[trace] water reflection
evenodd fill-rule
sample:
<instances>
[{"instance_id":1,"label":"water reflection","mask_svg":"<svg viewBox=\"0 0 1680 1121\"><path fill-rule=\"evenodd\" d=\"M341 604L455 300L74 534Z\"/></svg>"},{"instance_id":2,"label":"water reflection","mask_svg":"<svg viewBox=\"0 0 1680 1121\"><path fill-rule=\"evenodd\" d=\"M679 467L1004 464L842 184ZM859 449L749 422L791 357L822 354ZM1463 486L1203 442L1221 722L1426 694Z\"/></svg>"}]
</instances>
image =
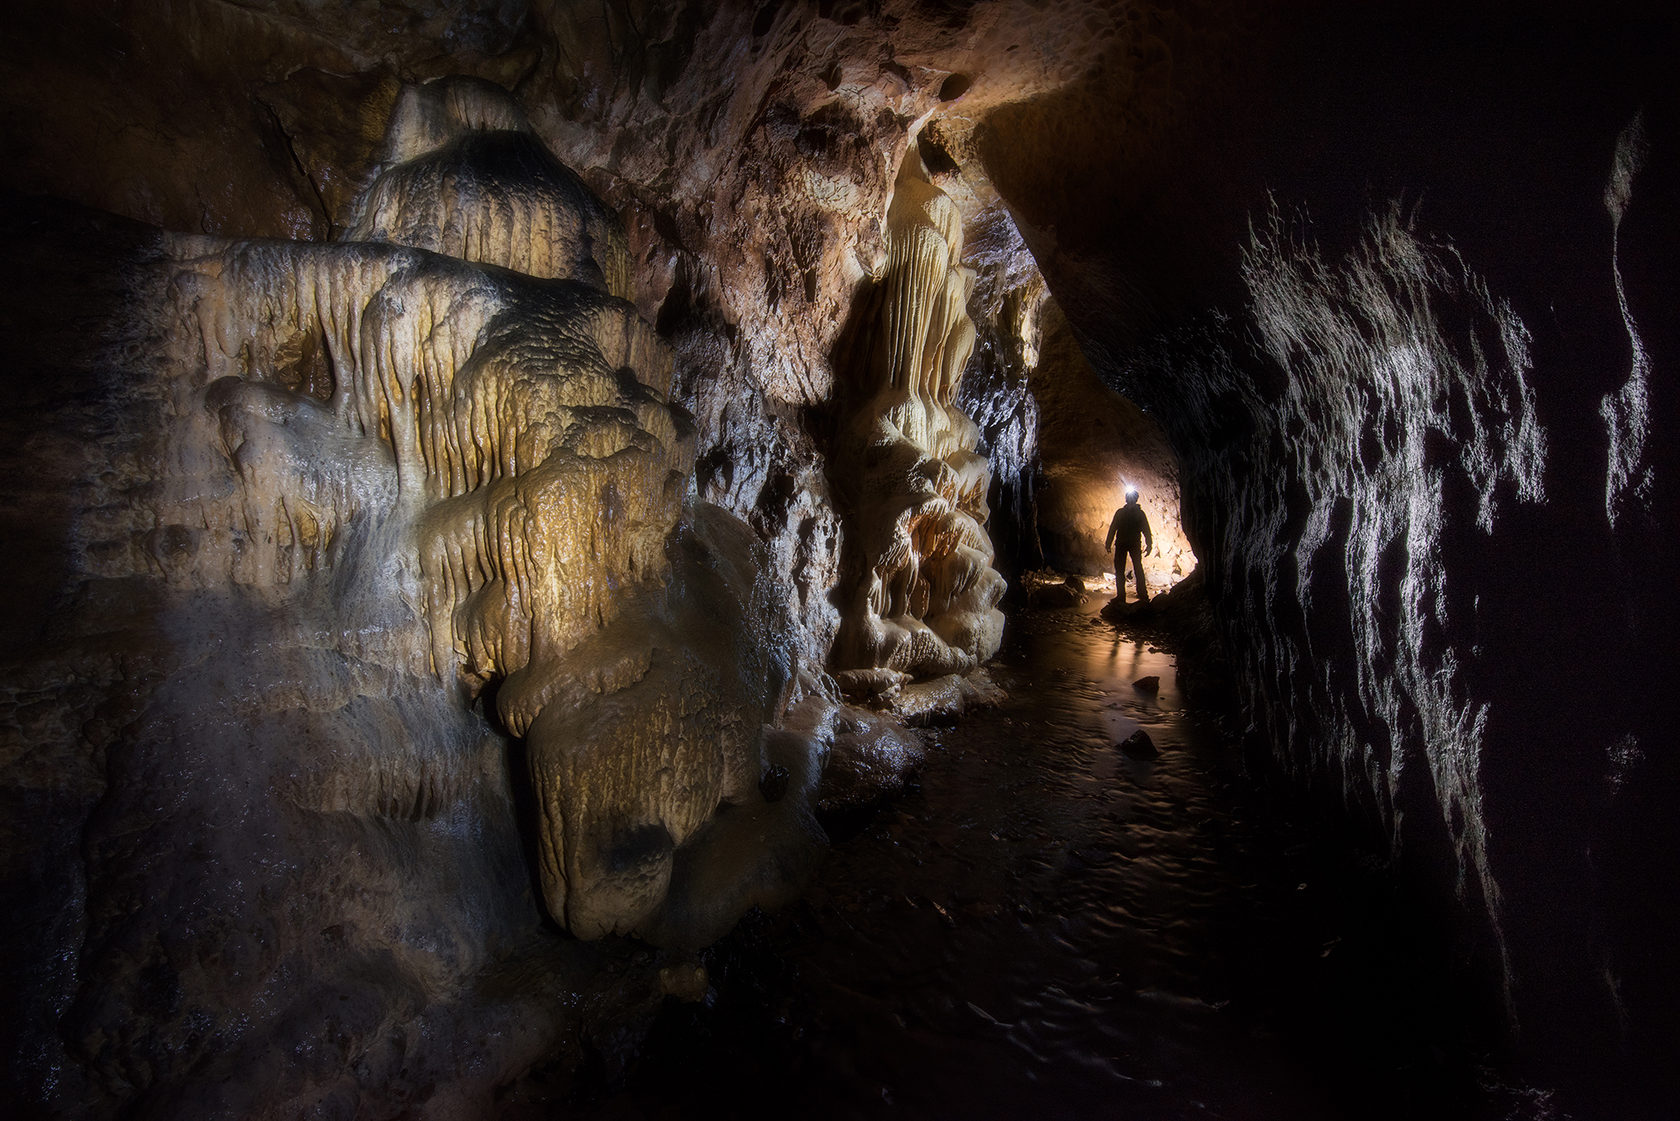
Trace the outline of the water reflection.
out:
<instances>
[{"instance_id":1,"label":"water reflection","mask_svg":"<svg viewBox=\"0 0 1680 1121\"><path fill-rule=\"evenodd\" d=\"M929 734L932 747L919 789L838 844L803 902L775 916L753 916L706 957L713 987L702 1004L669 1003L636 1061L586 1104L594 1116L998 1117L1303 1119L1348 1117L1348 1045L1340 1025L1328 1024L1323 1043L1304 1046L1297 1022L1317 1015L1309 994L1329 936L1301 916L1306 885L1253 818L1231 750L1212 723L1186 707L1173 656L1149 642L1119 634L1087 608L1018 616L994 672L1011 697L1001 708ZM1425 1094L1399 1054L1353 1072L1364 1116L1404 1116L1420 1100L1433 1109L1444 1100L1435 1082ZM1114 746L1141 726L1161 749L1158 759L1132 759ZM1394 1003L1370 1013L1373 1023L1398 1016ZM1157 676L1155 693L1132 683Z\"/></svg>"}]
</instances>

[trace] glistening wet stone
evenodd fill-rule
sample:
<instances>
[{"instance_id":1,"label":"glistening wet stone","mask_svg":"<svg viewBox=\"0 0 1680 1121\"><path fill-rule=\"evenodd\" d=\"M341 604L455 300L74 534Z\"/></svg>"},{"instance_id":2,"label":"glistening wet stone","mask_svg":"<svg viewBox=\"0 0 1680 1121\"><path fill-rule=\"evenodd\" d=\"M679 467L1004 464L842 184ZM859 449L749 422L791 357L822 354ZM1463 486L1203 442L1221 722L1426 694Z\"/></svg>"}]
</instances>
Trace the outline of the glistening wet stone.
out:
<instances>
[{"instance_id":1,"label":"glistening wet stone","mask_svg":"<svg viewBox=\"0 0 1680 1121\"><path fill-rule=\"evenodd\" d=\"M522 1086L516 1097L540 1117L562 1104L591 1117L790 1116L798 1117L1240 1119L1503 1116L1476 1087L1466 1045L1379 865L1266 816L1217 721L1186 709L1173 655L1098 619L1099 598L1079 608L1017 615L993 673L1011 694L1004 706L925 734L930 747L918 786L836 845L807 898L777 915L754 914L704 956L711 986L699 1004L669 1000L651 1034L622 1069L587 1086ZM1162 748L1155 760L1131 759L1114 746L1141 728ZM1158 694L1139 693L1131 682L1158 675Z\"/></svg>"}]
</instances>

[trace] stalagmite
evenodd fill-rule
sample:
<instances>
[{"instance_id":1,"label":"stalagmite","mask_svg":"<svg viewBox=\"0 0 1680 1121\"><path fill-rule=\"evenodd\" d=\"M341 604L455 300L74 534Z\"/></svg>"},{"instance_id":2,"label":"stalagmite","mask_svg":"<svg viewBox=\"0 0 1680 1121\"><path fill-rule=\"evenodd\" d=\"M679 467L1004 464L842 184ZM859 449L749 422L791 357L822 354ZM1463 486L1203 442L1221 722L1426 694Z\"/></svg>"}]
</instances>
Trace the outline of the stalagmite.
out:
<instances>
[{"instance_id":1,"label":"stalagmite","mask_svg":"<svg viewBox=\"0 0 1680 1121\"><path fill-rule=\"evenodd\" d=\"M962 227L956 205L924 177L913 153L900 173L888 215L888 259L855 358L854 379L833 469L836 490L848 506L841 590L842 618L829 661L843 687L853 694L874 694L904 678L925 678L969 672L997 652L1004 618L995 607L1006 586L992 566L993 550L985 530L990 467L977 452L978 430L952 402L976 337L965 307L971 274L961 265Z\"/></svg>"}]
</instances>

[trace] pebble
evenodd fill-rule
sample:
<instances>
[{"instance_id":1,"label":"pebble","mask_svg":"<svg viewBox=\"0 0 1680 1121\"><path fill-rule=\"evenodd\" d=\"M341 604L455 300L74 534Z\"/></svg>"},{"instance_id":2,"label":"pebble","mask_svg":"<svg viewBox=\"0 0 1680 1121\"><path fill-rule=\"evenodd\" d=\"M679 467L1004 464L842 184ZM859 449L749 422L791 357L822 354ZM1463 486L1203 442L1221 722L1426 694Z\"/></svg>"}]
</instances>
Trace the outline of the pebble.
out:
<instances>
[{"instance_id":1,"label":"pebble","mask_svg":"<svg viewBox=\"0 0 1680 1121\"><path fill-rule=\"evenodd\" d=\"M1140 728L1117 745L1122 752L1134 758L1145 759L1152 759L1159 756L1159 750L1147 732Z\"/></svg>"}]
</instances>

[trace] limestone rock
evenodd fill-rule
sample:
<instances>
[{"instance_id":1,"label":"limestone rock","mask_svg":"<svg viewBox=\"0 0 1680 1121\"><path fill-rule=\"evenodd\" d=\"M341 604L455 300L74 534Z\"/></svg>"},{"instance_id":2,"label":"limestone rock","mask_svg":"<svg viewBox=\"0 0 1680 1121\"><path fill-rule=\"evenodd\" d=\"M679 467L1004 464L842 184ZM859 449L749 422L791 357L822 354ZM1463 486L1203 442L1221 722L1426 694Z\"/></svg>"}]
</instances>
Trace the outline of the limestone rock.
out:
<instances>
[{"instance_id":1,"label":"limestone rock","mask_svg":"<svg viewBox=\"0 0 1680 1121\"><path fill-rule=\"evenodd\" d=\"M909 778L923 762L926 750L919 738L888 717L846 705L835 719L833 746L824 772L817 808L826 818L865 810L901 792Z\"/></svg>"},{"instance_id":2,"label":"limestone rock","mask_svg":"<svg viewBox=\"0 0 1680 1121\"><path fill-rule=\"evenodd\" d=\"M786 674L747 687L728 670L740 662L729 629L684 634L668 603L669 548L682 518L693 454L691 422L668 402L671 355L630 305L605 291L626 281L621 241L605 234L611 215L528 134L512 104L481 86L440 84L401 97L388 144L395 160L374 184L366 215L343 246L297 246L181 240L172 292L204 366L196 376L216 423L206 437L229 457L241 483L213 513L202 500L164 519L210 527L190 563L200 579L280 587L327 569L366 569L376 575L355 593L373 599L408 593L422 604L430 642L404 660L477 690L495 683L496 712L509 732L528 738L546 902L555 918L584 936L635 928L665 897L674 852L724 801L743 796L757 784L759 726L774 715ZM720 580L677 593L709 598L724 618L745 622L749 562L722 517L698 512L693 544ZM448 249L502 268L492 271L426 249ZM380 244L390 238L418 243L418 250Z\"/></svg>"},{"instance_id":3,"label":"limestone rock","mask_svg":"<svg viewBox=\"0 0 1680 1121\"><path fill-rule=\"evenodd\" d=\"M1145 500L1176 488L1256 735L1282 775L1379 834L1428 882L1529 1050L1568 1057L1673 1052L1680 985L1663 946L1676 942L1673 710L1676 458L1675 183L1672 22L1607 9L1513 23L1488 5L1160 3L1082 0L431 4L430 0L119 3L17 1L0 38L8 356L0 535L8 583L0 699L7 888L6 1017L27 1037L9 1074L28 1110L95 1116L482 1115L505 1073L552 1057L590 1010L658 999L655 968L612 939L584 947L535 924L520 839L537 835L523 742L508 740L500 706L558 738L556 707L584 695L593 731L624 701L631 757L683 739L632 681L690 697L748 696L723 770L743 791L680 845L643 802L603 843L655 886L672 843L671 893L651 929L713 929L793 865L837 699L823 673L839 622L845 471L831 471L854 373L848 340L888 264L895 178L912 154L962 218L975 351L953 397L991 470L985 530L1004 578L1101 537L1117 443L1148 446ZM670 547L608 551L617 589L574 587L547 570L549 541L482 513L559 515L580 481L605 533L637 516L650 540L677 510ZM458 459L427 383L378 381L428 363L467 387L482 343L486 388L518 390L520 424L470 427ZM519 112L475 116L468 95L393 153L383 131L404 84L446 74L516 89ZM600 378L622 292L675 354ZM526 345L583 355L586 421L566 421ZM612 465L637 461L646 478L693 457L692 493L609 500ZM1148 433L1070 393L1077 359L1136 406ZM529 587L602 609L600 619L526 619L504 591ZM835 679L889 706L908 682L860 659ZM336 243L381 175L383 246ZM487 199L516 186L518 208L450 226L446 191ZM592 211L578 181L625 219L626 289ZM796 740L752 722L766 710L822 709ZM513 440L511 467L479 481L478 437ZM573 281L499 275L543 256ZM769 807L755 785L778 765L790 792ZM556 242L512 236L570 214ZM744 683L708 680L728 657L736 649ZM1603 689L1578 690L1586 650Z\"/></svg>"},{"instance_id":4,"label":"limestone rock","mask_svg":"<svg viewBox=\"0 0 1680 1121\"><path fill-rule=\"evenodd\" d=\"M75 939L74 965L28 987L31 1023L49 1022L64 1092L85 1104L143 1098L164 1115L297 1115L332 1097L354 1053L393 1094L410 1030L442 1041L424 1060L461 1094L490 1094L465 1068L492 1049L515 1062L555 1045L563 1007L598 986L572 940L540 925L543 909L579 938L630 930L677 945L715 939L745 908L786 898L823 840L810 808L829 734L822 706L796 731L776 728L800 684L758 535L735 516L693 497L694 422L670 397L672 351L611 286L614 269L591 230L607 211L573 204L576 190L508 112L445 118L451 173L480 155L480 124L529 157L477 181L469 216L395 162L384 169L383 205L384 230L435 231L462 217L473 261L383 241L246 241L128 229L31 209L20 223L37 269L62 253L37 226L79 248L58 269L109 276L94 330L67 319L29 368L62 370L67 397L35 413L34 481L76 529L41 546L41 593L56 609L22 617L33 667L8 671L5 704L38 707L30 752L8 730L6 745L15 790L57 787L47 849L72 867L55 937ZM622 1017L658 994L651 969L603 1005ZM527 968L543 978L511 995L495 977ZM531 246L531 213L552 217L553 245ZM491 205L512 176L529 210ZM529 276L534 262L581 269L582 278ZM788 776L774 806L759 789L765 772ZM281 1072L260 1056L309 1054ZM500 1034L511 1008L528 1027Z\"/></svg>"},{"instance_id":5,"label":"limestone rock","mask_svg":"<svg viewBox=\"0 0 1680 1121\"><path fill-rule=\"evenodd\" d=\"M843 423L832 469L848 527L840 589L841 619L830 661L835 670L886 668L921 678L971 671L993 654L1001 643L1003 616L995 607L1006 586L991 565L993 550L984 530L990 472L976 450L979 432L952 402L976 334L966 312L967 272L961 265L962 230L956 206L926 179L917 160L909 160L900 174L888 218L890 258L856 342L857 384L849 389L850 417Z\"/></svg>"},{"instance_id":6,"label":"limestone rock","mask_svg":"<svg viewBox=\"0 0 1680 1121\"><path fill-rule=\"evenodd\" d=\"M1088 593L1083 581L1077 576L1069 575L1058 581L1050 574L1035 574L1027 574L1024 580L1026 601L1029 607L1048 609L1063 609L1077 606L1086 600Z\"/></svg>"},{"instance_id":7,"label":"limestone rock","mask_svg":"<svg viewBox=\"0 0 1680 1121\"><path fill-rule=\"evenodd\" d=\"M1139 728L1116 745L1121 752L1133 758L1146 760L1157 758L1161 752L1146 731Z\"/></svg>"},{"instance_id":8,"label":"limestone rock","mask_svg":"<svg viewBox=\"0 0 1680 1121\"><path fill-rule=\"evenodd\" d=\"M630 292L628 248L624 231L615 214L531 132L521 109L497 87L463 78L405 87L396 103L385 142L384 169L372 185L346 238L353 241L379 241L425 249L464 260L492 264L538 278L582 280L624 299Z\"/></svg>"}]
</instances>

